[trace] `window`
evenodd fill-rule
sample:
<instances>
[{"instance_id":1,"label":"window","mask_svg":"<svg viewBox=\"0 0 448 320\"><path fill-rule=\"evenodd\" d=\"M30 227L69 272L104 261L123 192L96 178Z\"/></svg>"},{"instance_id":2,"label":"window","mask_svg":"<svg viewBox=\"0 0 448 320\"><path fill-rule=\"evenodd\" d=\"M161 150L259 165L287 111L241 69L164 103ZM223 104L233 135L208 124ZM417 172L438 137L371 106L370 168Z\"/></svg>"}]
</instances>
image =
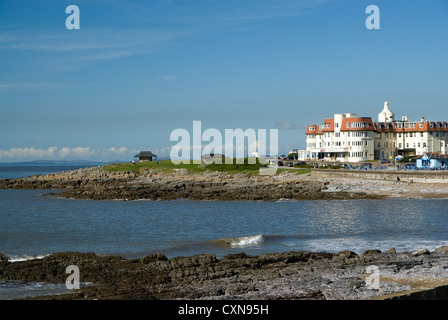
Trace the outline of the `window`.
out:
<instances>
[{"instance_id":1,"label":"window","mask_svg":"<svg viewBox=\"0 0 448 320\"><path fill-rule=\"evenodd\" d=\"M402 137L402 133L400 133L402 132L398 133L398 137L401 138Z\"/></svg>"},{"instance_id":2,"label":"window","mask_svg":"<svg viewBox=\"0 0 448 320\"><path fill-rule=\"evenodd\" d=\"M427 146L426 142L423 142L423 148L426 148Z\"/></svg>"},{"instance_id":3,"label":"window","mask_svg":"<svg viewBox=\"0 0 448 320\"><path fill-rule=\"evenodd\" d=\"M420 134L420 137L423 137L424 135L422 131Z\"/></svg>"},{"instance_id":4,"label":"window","mask_svg":"<svg viewBox=\"0 0 448 320\"><path fill-rule=\"evenodd\" d=\"M419 124L419 128L423 128L423 122L420 122Z\"/></svg>"},{"instance_id":5,"label":"window","mask_svg":"<svg viewBox=\"0 0 448 320\"><path fill-rule=\"evenodd\" d=\"M402 147L402 143L399 143L399 149L403 148Z\"/></svg>"}]
</instances>

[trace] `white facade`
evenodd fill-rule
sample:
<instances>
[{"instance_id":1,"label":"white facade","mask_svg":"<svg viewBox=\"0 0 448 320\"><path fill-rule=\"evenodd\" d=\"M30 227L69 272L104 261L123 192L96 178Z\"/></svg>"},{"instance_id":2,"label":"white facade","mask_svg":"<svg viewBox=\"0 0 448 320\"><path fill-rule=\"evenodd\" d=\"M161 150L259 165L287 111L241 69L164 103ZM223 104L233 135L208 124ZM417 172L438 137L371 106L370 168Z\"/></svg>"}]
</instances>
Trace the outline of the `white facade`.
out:
<instances>
[{"instance_id":1,"label":"white facade","mask_svg":"<svg viewBox=\"0 0 448 320\"><path fill-rule=\"evenodd\" d=\"M421 155L425 153L447 153L448 135L448 122L425 121L423 117L418 121L409 121L407 117L403 117L401 121L396 121L394 113L389 109L389 105L386 100L382 111L378 115L378 122L373 122L370 117L359 117L355 114L347 113L334 115L333 119L325 119L323 124L307 126L306 135L306 150L298 150L299 160L317 160L347 162L359 162L369 160L393 160L397 155L406 156Z\"/></svg>"}]
</instances>

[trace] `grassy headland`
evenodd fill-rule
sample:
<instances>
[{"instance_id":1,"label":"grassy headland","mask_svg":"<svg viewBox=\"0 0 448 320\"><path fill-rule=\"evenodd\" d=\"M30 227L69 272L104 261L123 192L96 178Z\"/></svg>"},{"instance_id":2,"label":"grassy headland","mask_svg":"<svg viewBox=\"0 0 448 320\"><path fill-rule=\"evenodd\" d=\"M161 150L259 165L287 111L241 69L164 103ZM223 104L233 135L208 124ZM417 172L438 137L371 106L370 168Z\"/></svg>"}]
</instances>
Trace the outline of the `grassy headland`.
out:
<instances>
[{"instance_id":1,"label":"grassy headland","mask_svg":"<svg viewBox=\"0 0 448 320\"><path fill-rule=\"evenodd\" d=\"M193 164L192 162L186 163L175 164L170 160L130 163L119 163L109 164L103 167L107 172L132 172L139 175L145 171L154 170L168 173L169 172L175 172L176 169L185 169L192 173L211 172L221 172L231 174L241 174L254 175L259 174L259 169L267 166L258 162L251 164L246 157L243 163L236 163L236 159L233 159L233 163L229 164L224 162L221 164L212 163L207 165L203 164ZM302 174L311 172L311 170L307 168L293 170L285 168L279 168L276 174L287 171L297 174Z\"/></svg>"}]
</instances>

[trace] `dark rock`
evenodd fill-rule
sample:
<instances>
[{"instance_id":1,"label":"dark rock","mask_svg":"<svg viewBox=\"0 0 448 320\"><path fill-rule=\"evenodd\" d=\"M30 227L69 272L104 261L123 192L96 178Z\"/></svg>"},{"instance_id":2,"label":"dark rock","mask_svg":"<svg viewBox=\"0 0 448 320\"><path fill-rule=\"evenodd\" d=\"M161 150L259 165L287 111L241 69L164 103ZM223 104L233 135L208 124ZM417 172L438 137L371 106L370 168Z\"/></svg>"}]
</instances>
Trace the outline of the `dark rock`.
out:
<instances>
[{"instance_id":1,"label":"dark rock","mask_svg":"<svg viewBox=\"0 0 448 320\"><path fill-rule=\"evenodd\" d=\"M342 257L348 259L352 259L360 257L354 252L347 250L344 251L341 251L336 254L335 257Z\"/></svg>"},{"instance_id":2,"label":"dark rock","mask_svg":"<svg viewBox=\"0 0 448 320\"><path fill-rule=\"evenodd\" d=\"M7 262L8 262L9 258L3 254L1 252L0 255L0 263Z\"/></svg>"},{"instance_id":3,"label":"dark rock","mask_svg":"<svg viewBox=\"0 0 448 320\"><path fill-rule=\"evenodd\" d=\"M359 256L362 258L374 255L381 254L381 251L379 250L367 250Z\"/></svg>"},{"instance_id":4,"label":"dark rock","mask_svg":"<svg viewBox=\"0 0 448 320\"><path fill-rule=\"evenodd\" d=\"M233 254L229 254L223 257L222 260L228 260L241 259L246 258L249 256L246 253L242 252L243 253Z\"/></svg>"},{"instance_id":5,"label":"dark rock","mask_svg":"<svg viewBox=\"0 0 448 320\"><path fill-rule=\"evenodd\" d=\"M166 256L164 254L160 253L153 253L155 254L151 254L140 259L140 261L144 264L146 264L158 261L166 261L168 260Z\"/></svg>"}]
</instances>

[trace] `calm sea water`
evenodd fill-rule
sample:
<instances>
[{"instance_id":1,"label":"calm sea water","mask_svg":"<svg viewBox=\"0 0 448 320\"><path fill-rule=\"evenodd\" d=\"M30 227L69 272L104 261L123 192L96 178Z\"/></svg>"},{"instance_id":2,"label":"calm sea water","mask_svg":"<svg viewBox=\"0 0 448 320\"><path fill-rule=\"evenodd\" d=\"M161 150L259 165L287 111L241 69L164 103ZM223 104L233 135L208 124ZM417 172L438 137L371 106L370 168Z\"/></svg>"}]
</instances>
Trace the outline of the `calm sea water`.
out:
<instances>
[{"instance_id":1,"label":"calm sea water","mask_svg":"<svg viewBox=\"0 0 448 320\"><path fill-rule=\"evenodd\" d=\"M220 257L229 253L243 252L250 254L302 250L336 252L342 250L350 250L361 253L368 249L388 250L393 247L400 251L405 251L426 248L431 250L442 245L448 245L448 199L420 200L373 200L323 201L230 202L177 200L173 201L126 201L114 200L100 201L67 199L54 196L44 196L50 190L0 190L0 251L14 261L47 255L55 252L68 251L93 252L103 255L120 255L127 258L136 258L155 252L163 252L169 257L213 253ZM0 284L0 298L11 298L11 284Z\"/></svg>"},{"instance_id":2,"label":"calm sea water","mask_svg":"<svg viewBox=\"0 0 448 320\"><path fill-rule=\"evenodd\" d=\"M76 166L72 165L58 166L39 166L31 165L27 166L7 165L0 165L0 179L13 179L17 178L26 177L38 174L49 174L55 172L59 172L75 170L77 169L87 167L85 166Z\"/></svg>"}]
</instances>

